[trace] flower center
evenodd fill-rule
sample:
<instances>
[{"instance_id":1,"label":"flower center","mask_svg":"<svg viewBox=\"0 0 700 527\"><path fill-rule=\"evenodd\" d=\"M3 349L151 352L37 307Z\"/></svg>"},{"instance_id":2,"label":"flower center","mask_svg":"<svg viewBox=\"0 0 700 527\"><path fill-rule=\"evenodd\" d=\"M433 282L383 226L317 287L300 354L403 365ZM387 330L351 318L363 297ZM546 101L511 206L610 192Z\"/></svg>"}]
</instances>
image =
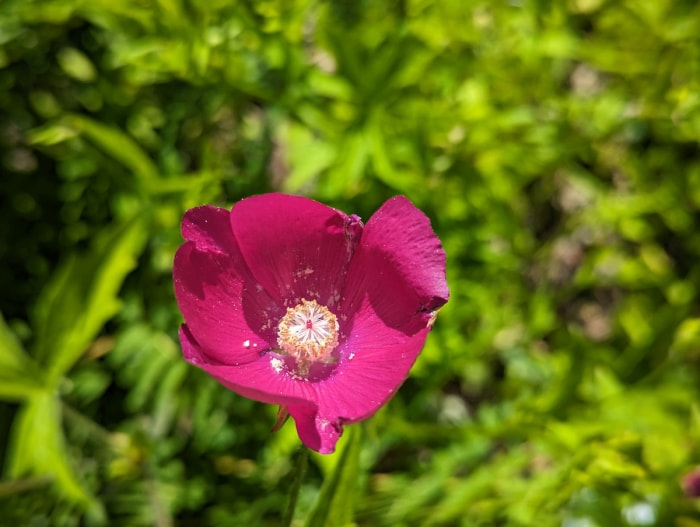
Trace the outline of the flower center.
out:
<instances>
[{"instance_id":1,"label":"flower center","mask_svg":"<svg viewBox=\"0 0 700 527\"><path fill-rule=\"evenodd\" d=\"M288 308L278 327L278 344L285 353L304 363L327 360L337 345L339 328L337 318L329 309L313 300L309 301L303 298L301 303L292 308Z\"/></svg>"}]
</instances>

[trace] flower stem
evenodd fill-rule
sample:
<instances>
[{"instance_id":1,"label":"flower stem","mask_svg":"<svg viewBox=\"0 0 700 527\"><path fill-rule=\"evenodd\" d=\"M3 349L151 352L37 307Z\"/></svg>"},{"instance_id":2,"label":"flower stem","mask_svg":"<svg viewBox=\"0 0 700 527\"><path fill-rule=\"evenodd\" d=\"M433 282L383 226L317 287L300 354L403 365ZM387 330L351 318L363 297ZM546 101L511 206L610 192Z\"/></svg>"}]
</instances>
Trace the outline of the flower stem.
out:
<instances>
[{"instance_id":1,"label":"flower stem","mask_svg":"<svg viewBox=\"0 0 700 527\"><path fill-rule=\"evenodd\" d=\"M308 448L302 445L298 456L291 488L289 504L286 511L282 525L285 527L291 527L299 493L308 462L309 453Z\"/></svg>"}]
</instances>

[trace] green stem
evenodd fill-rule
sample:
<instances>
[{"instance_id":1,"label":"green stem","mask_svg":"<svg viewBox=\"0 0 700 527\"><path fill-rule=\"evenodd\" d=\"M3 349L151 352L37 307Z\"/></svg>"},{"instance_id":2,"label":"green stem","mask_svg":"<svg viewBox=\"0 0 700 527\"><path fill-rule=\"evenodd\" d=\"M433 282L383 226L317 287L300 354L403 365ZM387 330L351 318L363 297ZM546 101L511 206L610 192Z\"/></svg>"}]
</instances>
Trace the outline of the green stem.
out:
<instances>
[{"instance_id":1,"label":"green stem","mask_svg":"<svg viewBox=\"0 0 700 527\"><path fill-rule=\"evenodd\" d=\"M308 462L309 452L307 448L302 445L301 449L298 456L294 476L292 483L289 504L282 525L285 527L291 527L299 493Z\"/></svg>"}]
</instances>

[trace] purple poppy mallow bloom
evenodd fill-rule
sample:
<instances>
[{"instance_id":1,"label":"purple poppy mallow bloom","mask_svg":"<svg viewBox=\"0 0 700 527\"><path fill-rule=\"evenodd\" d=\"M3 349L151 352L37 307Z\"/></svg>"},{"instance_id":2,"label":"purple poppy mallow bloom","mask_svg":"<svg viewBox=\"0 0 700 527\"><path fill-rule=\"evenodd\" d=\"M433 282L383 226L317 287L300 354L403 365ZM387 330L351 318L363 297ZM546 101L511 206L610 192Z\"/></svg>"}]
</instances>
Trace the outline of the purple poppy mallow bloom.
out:
<instances>
[{"instance_id":1,"label":"purple poppy mallow bloom","mask_svg":"<svg viewBox=\"0 0 700 527\"><path fill-rule=\"evenodd\" d=\"M700 497L700 467L695 467L683 476L681 480L681 486L686 497L690 499L696 499Z\"/></svg>"},{"instance_id":2,"label":"purple poppy mallow bloom","mask_svg":"<svg viewBox=\"0 0 700 527\"><path fill-rule=\"evenodd\" d=\"M280 416L291 415L303 444L323 454L332 453L344 425L367 419L389 400L408 375L441 308L450 296L445 276L445 253L426 216L403 196L392 197L363 225L358 216L344 213L307 198L274 193L250 197L237 202L230 211L207 205L186 211L182 224L183 244L176 253L173 272L176 297L185 321L179 331L184 357L236 393L255 400L281 406Z\"/></svg>"}]
</instances>

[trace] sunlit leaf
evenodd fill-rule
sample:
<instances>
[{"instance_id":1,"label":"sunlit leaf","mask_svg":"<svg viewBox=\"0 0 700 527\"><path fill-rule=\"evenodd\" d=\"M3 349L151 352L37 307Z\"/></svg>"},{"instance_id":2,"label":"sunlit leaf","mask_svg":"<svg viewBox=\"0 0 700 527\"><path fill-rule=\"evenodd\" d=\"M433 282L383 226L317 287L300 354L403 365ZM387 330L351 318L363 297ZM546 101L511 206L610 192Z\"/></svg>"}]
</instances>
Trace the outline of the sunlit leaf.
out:
<instances>
[{"instance_id":1,"label":"sunlit leaf","mask_svg":"<svg viewBox=\"0 0 700 527\"><path fill-rule=\"evenodd\" d=\"M68 47L59 51L57 58L60 66L66 74L75 79L84 82L92 82L96 77L96 71L95 67L86 55L77 49Z\"/></svg>"},{"instance_id":2,"label":"sunlit leaf","mask_svg":"<svg viewBox=\"0 0 700 527\"><path fill-rule=\"evenodd\" d=\"M26 354L8 326L0 313L0 398L11 399L21 399L29 396L41 387L42 376L36 366Z\"/></svg>"},{"instance_id":3,"label":"sunlit leaf","mask_svg":"<svg viewBox=\"0 0 700 527\"><path fill-rule=\"evenodd\" d=\"M110 126L82 115L72 114L66 114L55 122L34 130L31 134L31 139L33 143L48 145L56 144L79 135L83 135L107 154L121 163L131 171L141 187L148 191L155 190L159 174L158 168L145 151L128 135L114 126Z\"/></svg>"},{"instance_id":4,"label":"sunlit leaf","mask_svg":"<svg viewBox=\"0 0 700 527\"><path fill-rule=\"evenodd\" d=\"M62 431L60 401L50 392L45 390L34 394L18 413L12 430L10 458L5 472L9 478L18 478L29 475L50 477L61 494L69 499L97 511L101 507L78 480L70 461Z\"/></svg>"},{"instance_id":5,"label":"sunlit leaf","mask_svg":"<svg viewBox=\"0 0 700 527\"><path fill-rule=\"evenodd\" d=\"M105 322L118 311L120 304L117 294L125 277L133 268L145 241L144 217L138 217L101 233L88 253L83 255L73 255L57 269L52 280L40 297L35 311L34 318L37 334L34 356L48 368L47 377L50 386L54 386L85 350Z\"/></svg>"},{"instance_id":6,"label":"sunlit leaf","mask_svg":"<svg viewBox=\"0 0 700 527\"><path fill-rule=\"evenodd\" d=\"M125 133L113 126L107 125L80 115L69 115L64 118L64 123L75 128L111 156L133 171L134 175L148 188L152 188L159 175L159 171L156 165L137 143Z\"/></svg>"},{"instance_id":7,"label":"sunlit leaf","mask_svg":"<svg viewBox=\"0 0 700 527\"><path fill-rule=\"evenodd\" d=\"M362 442L362 428L358 425L347 427L343 443L342 451L337 454L338 460L331 474L325 481L314 507L305 524L306 527L344 527L351 524L358 489L360 472L360 457Z\"/></svg>"}]
</instances>

